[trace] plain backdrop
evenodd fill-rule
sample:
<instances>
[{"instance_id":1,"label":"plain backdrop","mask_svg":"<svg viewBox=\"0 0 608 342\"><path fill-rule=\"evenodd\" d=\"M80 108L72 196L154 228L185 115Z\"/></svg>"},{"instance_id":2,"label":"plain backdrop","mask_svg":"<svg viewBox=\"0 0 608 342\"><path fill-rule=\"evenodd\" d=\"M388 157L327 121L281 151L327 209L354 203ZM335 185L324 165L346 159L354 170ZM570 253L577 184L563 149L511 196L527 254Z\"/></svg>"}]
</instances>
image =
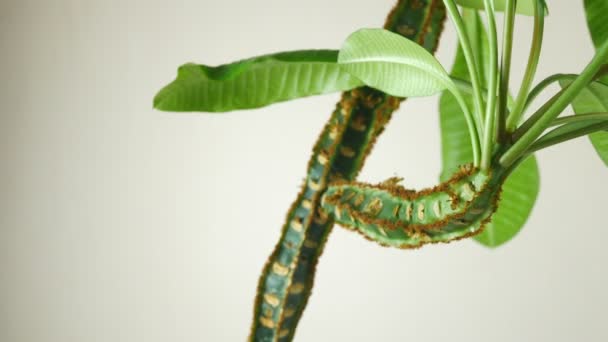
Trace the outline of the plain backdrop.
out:
<instances>
[{"instance_id":1,"label":"plain backdrop","mask_svg":"<svg viewBox=\"0 0 608 342\"><path fill-rule=\"evenodd\" d=\"M156 342L245 341L248 332L258 274L277 240L285 214L297 192L314 142L338 98L337 94L304 99L257 110L220 115L163 113L151 109L155 91L174 78L177 66L189 61L214 65L264 53L305 48L338 48L349 33L361 27L380 27L394 1L192 0L163 1L123 0L1 0L0 13L0 342ZM314 293L298 329L296 341L606 341L608 231L606 223L607 170L585 137L538 154L543 188L528 224L514 240L492 251L469 240L408 251L385 249L336 226L319 265ZM440 168L437 97L408 100L394 116L358 179L376 182L398 174L408 187L419 188L436 184ZM581 1L551 1L538 80L555 72L578 73L594 53L586 29ZM526 63L533 19L524 16L517 21L513 81L518 86ZM453 26L448 24L437 56L449 69L455 45Z\"/></svg>"}]
</instances>

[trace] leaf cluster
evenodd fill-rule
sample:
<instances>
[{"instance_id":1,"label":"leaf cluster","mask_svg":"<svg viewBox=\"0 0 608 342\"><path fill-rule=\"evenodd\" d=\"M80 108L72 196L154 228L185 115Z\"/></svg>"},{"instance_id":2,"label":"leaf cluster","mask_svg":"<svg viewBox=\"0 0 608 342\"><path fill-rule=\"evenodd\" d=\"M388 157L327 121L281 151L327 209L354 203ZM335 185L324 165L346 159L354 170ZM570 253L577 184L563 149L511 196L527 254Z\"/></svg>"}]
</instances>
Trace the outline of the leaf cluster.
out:
<instances>
[{"instance_id":1,"label":"leaf cluster","mask_svg":"<svg viewBox=\"0 0 608 342\"><path fill-rule=\"evenodd\" d=\"M395 97L416 97L440 94L440 113L443 169L441 177L444 181L461 165L472 163L483 170L499 167L509 169L510 175L504 183L501 202L488 228L475 238L484 245L497 246L511 239L524 224L536 200L540 184L537 162L532 153L571 139L588 135L602 160L608 164L608 26L604 25L608 2L601 0L584 0L589 30L598 52L579 75L556 74L533 85L536 69L539 63L545 22L549 13L545 0L444 0L447 11L456 29L460 42L453 66L450 73L428 51L411 40L382 29L360 29L349 36L340 50L305 50L265 55L215 67L190 63L179 67L176 79L160 90L154 99L154 107L161 110L219 112L256 108L303 97L348 90L363 86L372 87ZM533 17L534 29L526 71L515 97L510 96L510 74L513 31L516 14ZM558 83L562 89L547 102L532 110L531 102L552 83ZM494 14L500 10L504 13L501 55ZM570 105L576 115L559 117Z\"/></svg>"}]
</instances>

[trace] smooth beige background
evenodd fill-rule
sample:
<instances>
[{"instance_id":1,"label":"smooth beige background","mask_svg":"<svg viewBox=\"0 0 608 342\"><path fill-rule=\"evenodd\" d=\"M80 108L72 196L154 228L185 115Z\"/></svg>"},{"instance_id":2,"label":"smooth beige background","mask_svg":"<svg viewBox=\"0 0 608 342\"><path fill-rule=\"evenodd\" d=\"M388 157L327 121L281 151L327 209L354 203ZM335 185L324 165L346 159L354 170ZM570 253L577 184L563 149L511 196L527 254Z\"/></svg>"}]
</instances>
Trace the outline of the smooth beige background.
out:
<instances>
[{"instance_id":1,"label":"smooth beige background","mask_svg":"<svg viewBox=\"0 0 608 342\"><path fill-rule=\"evenodd\" d=\"M161 113L151 109L153 94L174 77L177 66L188 61L216 64L263 53L302 48L338 48L345 37L359 27L378 27L394 1L310 0L152 1L120 0L2 0L0 8L0 342L157 342L244 341L247 334L259 271L278 238L284 216L299 187L311 148L338 95L304 99L259 110L221 115ZM410 251L384 249L340 228L335 228L320 264L314 294L299 327L296 341L608 341L605 319L608 305L606 201L608 173L585 138L540 153L542 188L539 201L527 226L511 243L492 251L468 241ZM440 168L436 98L409 100L395 116L368 162L359 179L375 182L396 174L405 177L408 187L434 185ZM538 79L556 72L579 72L592 55L580 1L549 1L551 9ZM519 19L513 80L519 83L526 61L531 19ZM449 24L438 57L450 67L455 40Z\"/></svg>"}]
</instances>

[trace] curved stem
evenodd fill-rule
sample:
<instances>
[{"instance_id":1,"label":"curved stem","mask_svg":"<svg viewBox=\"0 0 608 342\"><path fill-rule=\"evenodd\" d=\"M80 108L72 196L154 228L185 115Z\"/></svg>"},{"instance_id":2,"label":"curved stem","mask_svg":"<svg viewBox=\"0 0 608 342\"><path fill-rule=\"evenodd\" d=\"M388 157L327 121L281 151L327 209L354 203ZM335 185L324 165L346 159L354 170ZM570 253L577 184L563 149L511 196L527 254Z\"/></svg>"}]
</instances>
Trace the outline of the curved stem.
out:
<instances>
[{"instance_id":1,"label":"curved stem","mask_svg":"<svg viewBox=\"0 0 608 342\"><path fill-rule=\"evenodd\" d=\"M469 81L453 76L449 76L452 81L460 91L464 91L466 94L473 95L473 90L472 85ZM507 101L506 106L507 110L511 110L514 103L514 99L507 95ZM482 87L482 99L487 102L487 89Z\"/></svg>"},{"instance_id":2,"label":"curved stem","mask_svg":"<svg viewBox=\"0 0 608 342\"><path fill-rule=\"evenodd\" d=\"M528 96L523 110L525 111L528 107L536 98L543 91L550 85L553 83L558 82L562 80L572 80L578 75L574 74L555 74L546 78L537 84L530 92Z\"/></svg>"},{"instance_id":3,"label":"curved stem","mask_svg":"<svg viewBox=\"0 0 608 342\"><path fill-rule=\"evenodd\" d=\"M468 69L473 89L473 96L475 111L475 121L478 131L482 133L483 120L482 116L483 110L480 80L477 65L465 27L464 23L456 5L454 0L443 0L449 16L455 26L459 41L463 51Z\"/></svg>"},{"instance_id":4,"label":"curved stem","mask_svg":"<svg viewBox=\"0 0 608 342\"><path fill-rule=\"evenodd\" d=\"M461 93L456 89L450 91L454 96L464 114L467 125L468 130L471 141L471 145L473 153L475 167L480 165L480 139L474 119Z\"/></svg>"},{"instance_id":5,"label":"curved stem","mask_svg":"<svg viewBox=\"0 0 608 342\"><path fill-rule=\"evenodd\" d=\"M531 116L519 127L513 132L511 136L513 141L517 141L519 139L540 119L553 103L555 103L560 96L565 92L566 88L563 88L556 94L551 98L544 104Z\"/></svg>"},{"instance_id":6,"label":"curved stem","mask_svg":"<svg viewBox=\"0 0 608 342\"><path fill-rule=\"evenodd\" d=\"M603 121L592 125L582 127L578 129L546 139L541 138L536 142L526 151L526 155L533 153L537 151L560 143L577 138L600 131L607 130L608 128L608 121Z\"/></svg>"},{"instance_id":7,"label":"curved stem","mask_svg":"<svg viewBox=\"0 0 608 342\"><path fill-rule=\"evenodd\" d=\"M381 245L400 248L416 248L428 243L449 242L479 233L488 222L498 206L498 198L505 180L508 175L509 169L498 166L490 173L465 167L434 188L417 191L409 190L394 183L375 185L356 182L341 182L330 184L322 201L322 206L325 212L331 213L337 223L352 230ZM461 201L451 201L454 196L468 199ZM424 210L429 203L433 203L434 210ZM389 210L382 210L382 208L397 208L396 214Z\"/></svg>"},{"instance_id":8,"label":"curved stem","mask_svg":"<svg viewBox=\"0 0 608 342\"><path fill-rule=\"evenodd\" d=\"M550 124L572 101L580 92L585 87L591 82L608 58L608 40L600 46L595 55L587 66L583 71L556 99L540 117L509 149L500 159L500 163L504 166L508 166L520 157L542 133Z\"/></svg>"},{"instance_id":9,"label":"curved stem","mask_svg":"<svg viewBox=\"0 0 608 342\"><path fill-rule=\"evenodd\" d=\"M529 94L526 103L524 107L524 111L528 108L531 103L536 99L536 97L550 85L556 82L564 80L572 80L579 75L573 74L553 74L543 80L532 89ZM597 79L596 80L608 73L608 68L605 66L603 66L593 79Z\"/></svg>"},{"instance_id":10,"label":"curved stem","mask_svg":"<svg viewBox=\"0 0 608 342\"><path fill-rule=\"evenodd\" d=\"M485 126L483 136L482 155L481 166L482 170L487 170L490 166L495 136L495 124L497 120L496 115L496 101L498 80L497 77L498 62L497 39L496 25L494 15L494 6L490 0L484 0L485 11L487 15L489 36L489 77L488 81L486 113L485 118Z\"/></svg>"},{"instance_id":11,"label":"curved stem","mask_svg":"<svg viewBox=\"0 0 608 342\"><path fill-rule=\"evenodd\" d=\"M516 99L514 108L508 117L506 127L507 132L513 132L517 126L522 117L528 93L535 75L539 60L542 43L544 27L544 8L542 0L537 0L535 3L535 14L533 38L526 70L523 81Z\"/></svg>"},{"instance_id":12,"label":"curved stem","mask_svg":"<svg viewBox=\"0 0 608 342\"><path fill-rule=\"evenodd\" d=\"M567 116L555 119L550 125L550 127L573 123L577 122L581 122L591 120L597 120L608 121L608 112L600 112L596 113L592 113L582 114Z\"/></svg>"},{"instance_id":13,"label":"curved stem","mask_svg":"<svg viewBox=\"0 0 608 342\"><path fill-rule=\"evenodd\" d=\"M391 97L370 88L365 87L345 92L315 145L309 164L307 180L288 214L280 238L268 260L259 279L252 325L249 342L274 341L286 342L292 341L299 321L310 297L314 283L316 266L333 226L333 220L324 213L320 206L320 198L331 178L352 179L356 177L372 147L402 99ZM406 0L400 0L388 17L384 28L394 31L406 23L416 22L408 32L401 33L434 53L443 27L445 12L439 0L433 0L422 3Z\"/></svg>"},{"instance_id":14,"label":"curved stem","mask_svg":"<svg viewBox=\"0 0 608 342\"><path fill-rule=\"evenodd\" d=\"M499 92L498 114L497 123L497 139L500 143L505 140L506 121L509 86L512 53L513 31L517 0L507 0L504 19L503 44L501 63L501 76Z\"/></svg>"}]
</instances>

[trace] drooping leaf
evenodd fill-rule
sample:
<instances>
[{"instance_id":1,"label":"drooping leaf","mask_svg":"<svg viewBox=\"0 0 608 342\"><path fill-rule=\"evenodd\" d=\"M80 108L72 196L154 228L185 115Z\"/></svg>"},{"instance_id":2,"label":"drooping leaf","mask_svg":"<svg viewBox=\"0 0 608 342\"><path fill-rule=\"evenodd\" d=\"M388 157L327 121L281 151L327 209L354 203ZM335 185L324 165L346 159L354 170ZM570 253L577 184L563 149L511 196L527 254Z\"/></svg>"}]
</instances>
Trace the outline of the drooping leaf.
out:
<instances>
[{"instance_id":1,"label":"drooping leaf","mask_svg":"<svg viewBox=\"0 0 608 342\"><path fill-rule=\"evenodd\" d=\"M608 1L602 0L585 0L584 3L588 27L593 42L596 49L598 49L602 43L608 40L608 20L606 20L606 15L608 12ZM608 76L604 76L601 81L608 84ZM607 65L608 61L606 61Z\"/></svg>"},{"instance_id":2,"label":"drooping leaf","mask_svg":"<svg viewBox=\"0 0 608 342\"><path fill-rule=\"evenodd\" d=\"M534 9L536 0L517 0L516 13L529 16L534 16ZM481 10L485 10L484 0L456 0L456 3L464 7ZM494 0L494 7L496 11L505 11L506 5L507 0ZM545 1L543 0L543 4L545 9L545 15L549 14L547 8Z\"/></svg>"},{"instance_id":3,"label":"drooping leaf","mask_svg":"<svg viewBox=\"0 0 608 342\"><path fill-rule=\"evenodd\" d=\"M192 64L185 64L179 68L177 78L158 92L154 99L154 108L167 111L188 111L221 112L242 109L256 108L283 101L314 95L348 90L363 85L359 80L340 68L337 62L338 52L333 50L303 50L261 56L215 67Z\"/></svg>"},{"instance_id":4,"label":"drooping leaf","mask_svg":"<svg viewBox=\"0 0 608 342\"><path fill-rule=\"evenodd\" d=\"M348 37L339 53L338 62L346 70L369 86L394 96L404 97L427 96L435 94L447 88L454 89L454 85L445 70L432 54L417 44L399 35L383 29L360 29Z\"/></svg>"},{"instance_id":5,"label":"drooping leaf","mask_svg":"<svg viewBox=\"0 0 608 342\"><path fill-rule=\"evenodd\" d=\"M524 226L535 204L540 188L540 179L537 162L535 156L530 156L517 167L504 183L498 208L492 217L491 221L482 233L474 237L475 240L488 247L497 247L511 240Z\"/></svg>"},{"instance_id":6,"label":"drooping leaf","mask_svg":"<svg viewBox=\"0 0 608 342\"><path fill-rule=\"evenodd\" d=\"M580 92L572 103L573 110L576 114L580 114L600 112L608 112L608 85L597 81L590 84ZM605 164L608 166L608 132L598 132L589 135L590 139L598 154ZM562 87L566 87L572 81L563 80L559 82Z\"/></svg>"},{"instance_id":7,"label":"drooping leaf","mask_svg":"<svg viewBox=\"0 0 608 342\"><path fill-rule=\"evenodd\" d=\"M536 160L533 155L522 163L508 178L504 185L498 209L483 232L474 239L487 247L497 247L514 237L524 225L536 200L539 189L539 175ZM455 99L451 94L445 91L440 100L440 118L442 145L442 158L443 166L441 179L445 180L462 165L471 162L473 158L466 122L464 116ZM487 36L480 17L474 10L464 10L463 17L475 57L478 61L488 61L488 49L489 51ZM469 80L468 70L462 49L458 49L451 75L463 79ZM481 74L484 81L487 76L487 63L482 63ZM472 97L467 93L465 100L472 109Z\"/></svg>"}]
</instances>

